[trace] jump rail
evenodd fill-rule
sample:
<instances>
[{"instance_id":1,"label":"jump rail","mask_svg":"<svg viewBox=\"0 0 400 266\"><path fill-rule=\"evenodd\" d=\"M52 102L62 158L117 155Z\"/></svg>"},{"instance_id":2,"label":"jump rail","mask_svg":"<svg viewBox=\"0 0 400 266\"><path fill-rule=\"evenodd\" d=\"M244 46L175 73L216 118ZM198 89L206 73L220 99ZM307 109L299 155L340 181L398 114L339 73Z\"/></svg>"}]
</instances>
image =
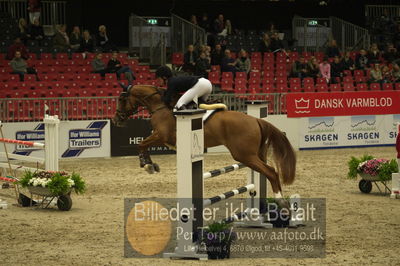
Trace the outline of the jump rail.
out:
<instances>
[{"instance_id":1,"label":"jump rail","mask_svg":"<svg viewBox=\"0 0 400 266\"><path fill-rule=\"evenodd\" d=\"M19 144L31 147L45 148L45 144L43 143L27 141L16 140L3 138L0 138L0 142L3 142L11 144Z\"/></svg>"}]
</instances>

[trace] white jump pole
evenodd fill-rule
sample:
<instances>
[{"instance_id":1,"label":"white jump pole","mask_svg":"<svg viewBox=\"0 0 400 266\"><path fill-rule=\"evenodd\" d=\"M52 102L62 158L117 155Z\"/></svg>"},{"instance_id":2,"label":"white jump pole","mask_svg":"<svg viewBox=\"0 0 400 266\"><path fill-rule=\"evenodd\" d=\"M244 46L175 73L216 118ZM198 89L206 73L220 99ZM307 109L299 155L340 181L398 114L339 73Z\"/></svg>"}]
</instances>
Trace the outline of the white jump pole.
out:
<instances>
[{"instance_id":1,"label":"white jump pole","mask_svg":"<svg viewBox=\"0 0 400 266\"><path fill-rule=\"evenodd\" d=\"M59 156L59 127L60 121L57 115L53 116L50 116L46 114L44 119L45 129L45 170L52 171L59 171L59 164L58 160Z\"/></svg>"},{"instance_id":2,"label":"white jump pole","mask_svg":"<svg viewBox=\"0 0 400 266\"><path fill-rule=\"evenodd\" d=\"M397 162L399 170L399 172L397 173L393 173L392 176L392 188L390 197L394 199L399 198L400 198L400 123L397 123L397 135L396 142L397 158Z\"/></svg>"},{"instance_id":3,"label":"white jump pole","mask_svg":"<svg viewBox=\"0 0 400 266\"><path fill-rule=\"evenodd\" d=\"M177 224L177 230L181 230L185 233L191 234L193 237L177 237L177 246L174 253L164 253L163 256L167 258L188 258L204 260L208 260L208 254L197 253L199 248L195 241L194 236L198 228L203 227L202 211L204 183L203 182L203 166L204 138L202 118L206 110L184 110L175 112L177 128L177 139L176 143L177 149L177 199L181 210L185 208L191 211L184 214L183 210L180 214L180 219ZM198 206L202 206L194 211L192 210Z\"/></svg>"}]
</instances>

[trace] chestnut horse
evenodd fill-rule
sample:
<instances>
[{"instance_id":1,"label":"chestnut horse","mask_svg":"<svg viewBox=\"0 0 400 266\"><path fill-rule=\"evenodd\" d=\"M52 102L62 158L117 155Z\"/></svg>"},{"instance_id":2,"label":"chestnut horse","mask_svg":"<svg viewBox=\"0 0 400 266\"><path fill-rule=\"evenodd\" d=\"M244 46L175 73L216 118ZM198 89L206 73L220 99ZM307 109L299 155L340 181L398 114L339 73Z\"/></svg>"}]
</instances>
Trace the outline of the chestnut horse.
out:
<instances>
[{"instance_id":1,"label":"chestnut horse","mask_svg":"<svg viewBox=\"0 0 400 266\"><path fill-rule=\"evenodd\" d=\"M204 144L206 148L221 145L226 146L235 160L258 172L267 177L271 184L276 198L281 198L281 186L279 176L285 185L293 183L295 177L296 163L296 158L295 153L290 143L285 135L274 126L264 120L253 117L240 112L223 110L215 113L204 123ZM129 116L135 112L139 106L143 106L147 108L151 115L151 123L153 130L152 134L141 142L138 146L139 150L140 166L145 168L150 173L159 170L158 164L153 163L148 152L148 148L152 146L165 145L169 147L175 147L176 143L176 121L174 116L170 107L166 106L162 100L162 96L165 90L160 88L144 85L136 85L121 94L117 111L113 121L115 125L122 126L123 122L127 120ZM273 167L266 164L266 156L268 148L272 148L272 153L277 171Z\"/></svg>"}]
</instances>

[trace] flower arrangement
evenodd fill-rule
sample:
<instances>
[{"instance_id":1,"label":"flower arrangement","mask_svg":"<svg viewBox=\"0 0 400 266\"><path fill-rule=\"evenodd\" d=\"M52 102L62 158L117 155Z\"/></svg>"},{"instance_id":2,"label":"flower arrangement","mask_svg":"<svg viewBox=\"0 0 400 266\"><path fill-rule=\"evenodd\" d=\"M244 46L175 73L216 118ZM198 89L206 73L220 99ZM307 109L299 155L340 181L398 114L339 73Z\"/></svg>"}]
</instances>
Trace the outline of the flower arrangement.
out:
<instances>
[{"instance_id":1,"label":"flower arrangement","mask_svg":"<svg viewBox=\"0 0 400 266\"><path fill-rule=\"evenodd\" d=\"M379 158L375 158L370 155L365 155L360 158L352 157L348 163L349 168L348 177L353 179L357 177L357 174L366 175L372 176L377 178L378 180L383 181L391 180L392 174L398 172L398 167L397 163L395 159L390 160Z\"/></svg>"},{"instance_id":2,"label":"flower arrangement","mask_svg":"<svg viewBox=\"0 0 400 266\"><path fill-rule=\"evenodd\" d=\"M47 188L51 194L56 195L61 195L68 194L72 189L75 193L80 194L84 193L86 187L83 179L77 173L73 173L70 175L65 172L39 171L34 172L30 171L26 171L22 179L19 180L19 184L23 187L40 187Z\"/></svg>"}]
</instances>

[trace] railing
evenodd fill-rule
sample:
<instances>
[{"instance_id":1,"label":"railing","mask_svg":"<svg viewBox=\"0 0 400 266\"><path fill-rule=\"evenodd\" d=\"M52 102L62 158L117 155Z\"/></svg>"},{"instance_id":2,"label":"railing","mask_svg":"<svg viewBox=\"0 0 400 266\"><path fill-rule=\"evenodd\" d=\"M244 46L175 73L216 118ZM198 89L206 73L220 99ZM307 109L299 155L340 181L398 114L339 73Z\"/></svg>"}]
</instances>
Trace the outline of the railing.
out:
<instances>
[{"instance_id":1,"label":"railing","mask_svg":"<svg viewBox=\"0 0 400 266\"><path fill-rule=\"evenodd\" d=\"M0 121L7 122L16 122L39 121L43 120L45 113L52 115L58 115L61 120L95 120L110 119L114 117L118 104L118 97L87 97L55 98L6 98L0 99ZM270 101L270 113L277 114L283 113L286 109L285 104L285 94L215 94L211 95L211 99L219 99L228 106L229 110L233 110L242 112L246 112L246 106L245 102L250 99L265 100ZM142 109L133 118L149 118L148 110Z\"/></svg>"},{"instance_id":2,"label":"railing","mask_svg":"<svg viewBox=\"0 0 400 266\"><path fill-rule=\"evenodd\" d=\"M364 48L368 49L370 45L370 37L367 29L361 27L351 23L345 21L336 17L330 17L331 24L332 36L337 42L338 46L342 51L351 50L358 50Z\"/></svg>"},{"instance_id":3,"label":"railing","mask_svg":"<svg viewBox=\"0 0 400 266\"><path fill-rule=\"evenodd\" d=\"M66 24L66 1L41 1L41 14L40 19L42 25L49 25ZM17 19L22 18L29 19L27 0L0 0L0 12L5 12L11 14L12 18Z\"/></svg>"},{"instance_id":4,"label":"railing","mask_svg":"<svg viewBox=\"0 0 400 266\"><path fill-rule=\"evenodd\" d=\"M319 51L326 45L331 35L331 31L329 27L329 19L323 18L304 18L299 16L295 16L292 21L292 27L293 37L297 42L297 49L300 51L310 52Z\"/></svg>"},{"instance_id":5,"label":"railing","mask_svg":"<svg viewBox=\"0 0 400 266\"><path fill-rule=\"evenodd\" d=\"M204 29L198 26L193 24L186 20L174 14L171 14L172 32L171 44L172 46L172 52L181 52L186 51L187 46L191 44L197 46L203 45L207 43L206 37L206 33Z\"/></svg>"},{"instance_id":6,"label":"railing","mask_svg":"<svg viewBox=\"0 0 400 266\"><path fill-rule=\"evenodd\" d=\"M164 65L166 62L166 47L170 45L170 27L166 26L159 26L151 24L145 19L137 15L131 14L129 18L129 50L132 52L138 52L141 59L147 61L153 65Z\"/></svg>"},{"instance_id":7,"label":"railing","mask_svg":"<svg viewBox=\"0 0 400 266\"><path fill-rule=\"evenodd\" d=\"M390 18L399 17L400 17L400 5L366 5L365 8L365 15L367 19L370 18L374 19L375 18L379 18L383 15L384 15Z\"/></svg>"}]
</instances>

